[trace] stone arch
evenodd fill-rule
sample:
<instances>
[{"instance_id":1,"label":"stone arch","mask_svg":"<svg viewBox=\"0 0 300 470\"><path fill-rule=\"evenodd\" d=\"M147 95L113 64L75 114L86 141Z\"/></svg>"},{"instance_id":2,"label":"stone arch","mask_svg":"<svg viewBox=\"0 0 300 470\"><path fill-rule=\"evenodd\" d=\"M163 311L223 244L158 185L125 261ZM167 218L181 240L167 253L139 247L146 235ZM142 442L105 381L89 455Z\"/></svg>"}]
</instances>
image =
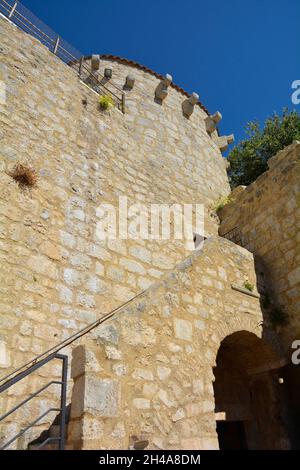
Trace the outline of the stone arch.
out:
<instances>
[{"instance_id":1,"label":"stone arch","mask_svg":"<svg viewBox=\"0 0 300 470\"><path fill-rule=\"evenodd\" d=\"M247 332L255 336L260 339L262 339L263 333L261 323L256 317L252 318L248 316L240 314L231 319L226 319L227 321L220 324L213 325L214 334L216 335L217 339L214 343L213 351L214 359L213 367L215 366L219 349L223 341L228 337L236 333L243 331Z\"/></svg>"},{"instance_id":2,"label":"stone arch","mask_svg":"<svg viewBox=\"0 0 300 470\"><path fill-rule=\"evenodd\" d=\"M279 358L277 353L256 331L238 330L224 337L221 342L217 353L216 362L213 370L215 379L213 385L214 390L216 427L220 449L290 449L286 405L282 388L278 377Z\"/></svg>"}]
</instances>

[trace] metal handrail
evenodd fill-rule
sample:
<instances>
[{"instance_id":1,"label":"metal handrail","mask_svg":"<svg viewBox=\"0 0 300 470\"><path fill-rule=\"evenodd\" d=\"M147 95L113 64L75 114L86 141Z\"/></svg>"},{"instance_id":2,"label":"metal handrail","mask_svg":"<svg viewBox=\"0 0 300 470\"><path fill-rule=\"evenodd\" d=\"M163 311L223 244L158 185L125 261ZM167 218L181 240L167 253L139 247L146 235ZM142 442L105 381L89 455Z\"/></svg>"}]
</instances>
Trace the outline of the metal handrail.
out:
<instances>
[{"instance_id":1,"label":"metal handrail","mask_svg":"<svg viewBox=\"0 0 300 470\"><path fill-rule=\"evenodd\" d=\"M37 18L25 7L19 1L9 2L5 0L0 0L0 12L17 26L40 41L54 54L61 59L64 63L73 68L74 64L79 63L83 55L76 50L65 41L60 38L56 33ZM109 87L106 86L99 80L95 77L94 84L91 88L99 94L108 94L112 96L117 107L125 114L125 93L116 85L111 80L109 83ZM34 21L40 23L41 27L37 26ZM48 34L40 28L44 28L50 34ZM110 89L111 87L118 92L118 94ZM19 5L22 12L18 11ZM88 70L89 75L92 73ZM86 66L82 67L86 70ZM63 40L64 46L61 43ZM31 14L31 21L29 18Z\"/></svg>"},{"instance_id":2,"label":"metal handrail","mask_svg":"<svg viewBox=\"0 0 300 470\"><path fill-rule=\"evenodd\" d=\"M110 82L110 85L114 88L115 88L120 92L122 93L123 91L120 87L113 82ZM91 55L87 56L83 56L79 59L84 61L82 62L86 61L90 60L92 56ZM72 66L76 64L77 64L78 60L77 58L74 63L70 64ZM83 66L84 67L86 67L85 63ZM100 58L101 60L101 56L100 54ZM89 69L88 69L89 71L91 70Z\"/></svg>"},{"instance_id":3,"label":"metal handrail","mask_svg":"<svg viewBox=\"0 0 300 470\"><path fill-rule=\"evenodd\" d=\"M34 28L31 29L35 30L34 29L38 31L38 34L42 35L40 36L45 36L45 38L51 42L55 43L55 40L51 38L45 33L41 30L24 16L19 11L15 10L14 13L14 14L19 16L25 20L25 22L21 22L26 26L27 26L27 23ZM1 0L4 1L6 4L5 0ZM21 21L20 19L19 21Z\"/></svg>"},{"instance_id":4,"label":"metal handrail","mask_svg":"<svg viewBox=\"0 0 300 470\"><path fill-rule=\"evenodd\" d=\"M50 381L44 386L39 389L39 390L32 394L27 398L14 407L4 414L0 416L0 421L4 420L7 417L18 409L32 399L37 396L43 391L53 384L57 384L62 385L62 382L60 381Z\"/></svg>"},{"instance_id":5,"label":"metal handrail","mask_svg":"<svg viewBox=\"0 0 300 470\"><path fill-rule=\"evenodd\" d=\"M125 95L125 94L121 89L111 82L110 83L111 86L121 93L121 98L113 91L100 81L98 77L94 74L91 71L86 65L84 62L86 60L83 56L81 61L72 62L71 66L74 67L75 64L78 64L79 70L78 72L79 78L83 79L82 78L83 72L86 72L87 76L86 78L91 78L91 81L95 84L90 87L96 91L98 86L100 90L100 92L104 90L107 93L113 97L121 109L123 111L124 111L122 105ZM102 79L104 78L103 76Z\"/></svg>"},{"instance_id":6,"label":"metal handrail","mask_svg":"<svg viewBox=\"0 0 300 470\"><path fill-rule=\"evenodd\" d=\"M54 359L60 359L63 361L62 372L62 381L51 381L14 407L0 417L0 422L10 415L33 398L39 395L40 392L47 388L52 384L61 384L61 403L60 408L55 410L60 412L60 432L59 445L59 449L63 451L65 444L66 407L67 377L67 372L68 356L57 353L62 349L88 333L107 320L113 317L119 311L131 302L143 295L146 291L142 291L121 305L117 307L110 312L76 333L72 335L66 340L51 348L47 351L37 356L31 361L27 363L3 377L0 381L0 393L5 391L21 380L28 376L47 363ZM44 416L43 414L33 422L2 446L0 450L6 448L19 437L22 435Z\"/></svg>"},{"instance_id":7,"label":"metal handrail","mask_svg":"<svg viewBox=\"0 0 300 470\"><path fill-rule=\"evenodd\" d=\"M228 240L232 241L237 244L243 247L244 245L243 235L239 227L237 226L234 227L225 233L221 235L223 238L227 238Z\"/></svg>"},{"instance_id":8,"label":"metal handrail","mask_svg":"<svg viewBox=\"0 0 300 470\"><path fill-rule=\"evenodd\" d=\"M32 371L44 365L44 361L48 362L48 357L52 358L61 350L75 341L88 333L107 320L111 318L119 311L125 307L131 302L135 300L144 294L146 290L144 290L134 296L130 299L88 325L72 335L65 340L59 343L45 351L45 352L38 355L28 362L6 375L0 378L0 384L3 383L0 387L0 393L10 387L8 384L16 378L25 374L29 367ZM24 368L25 370L21 372Z\"/></svg>"},{"instance_id":9,"label":"metal handrail","mask_svg":"<svg viewBox=\"0 0 300 470\"><path fill-rule=\"evenodd\" d=\"M34 364L21 373L12 378L0 387L0 393L8 389L43 366L47 363L54 359L58 359L62 361L62 377L61 381L52 380L21 402L16 405L1 416L0 417L0 422L19 409L25 404L40 394L44 390L53 384L61 384L60 403L60 408L50 408L15 435L8 441L0 447L0 450L3 450L25 433L50 412L55 411L60 412L60 434L58 438L55 439L59 441L59 446L60 450L63 450L65 446L65 436L66 414L66 403L67 381L67 373L68 357L65 355L54 353L41 360L39 363Z\"/></svg>"}]
</instances>

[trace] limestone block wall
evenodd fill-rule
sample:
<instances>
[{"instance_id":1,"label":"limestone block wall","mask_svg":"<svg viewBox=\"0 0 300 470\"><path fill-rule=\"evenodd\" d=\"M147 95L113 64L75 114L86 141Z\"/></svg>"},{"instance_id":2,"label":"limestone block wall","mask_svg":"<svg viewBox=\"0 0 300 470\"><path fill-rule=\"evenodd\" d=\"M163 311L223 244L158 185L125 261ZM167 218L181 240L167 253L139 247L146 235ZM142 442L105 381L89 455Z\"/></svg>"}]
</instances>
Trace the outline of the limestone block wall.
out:
<instances>
[{"instance_id":1,"label":"limestone block wall","mask_svg":"<svg viewBox=\"0 0 300 470\"><path fill-rule=\"evenodd\" d=\"M276 304L281 306L283 311L288 315L288 324L279 328L281 338L288 353L290 349L292 340L300 338L300 240L299 236L300 228L300 201L299 197L300 167L300 143L296 142L291 145L269 160L269 170L263 174L253 183L247 187L239 187L232 194L233 202L227 205L220 213L221 223L219 232L221 236L237 228L240 232L242 244L261 260L265 269L265 281L268 289Z\"/></svg>"},{"instance_id":2,"label":"limestone block wall","mask_svg":"<svg viewBox=\"0 0 300 470\"><path fill-rule=\"evenodd\" d=\"M163 241L133 240L101 242L95 235L97 221L96 210L99 204L110 203L117 206L119 196L127 196L130 202L205 203L207 209L205 226L207 235L217 232L217 221L209 215L208 206L220 193L226 193L229 189L223 160L217 146L204 129L205 112L198 105L189 121L181 113L181 103L185 96L173 88L162 106L154 101L154 92L159 80L152 75L136 70L136 85L127 97L127 111L125 116L115 108L107 113L101 113L98 106L98 96L79 80L73 70L65 65L36 40L0 17L1 49L0 83L3 91L0 108L1 130L0 174L1 260L1 368L13 368L53 345L96 318L150 285L188 254L182 241ZM30 191L22 191L19 186L8 174L17 162L29 164L38 174L38 184ZM114 64L114 77L125 77L127 70L126 66Z\"/></svg>"},{"instance_id":3,"label":"limestone block wall","mask_svg":"<svg viewBox=\"0 0 300 470\"><path fill-rule=\"evenodd\" d=\"M135 86L131 92L126 92L126 115L115 108L106 113L99 110L97 94L80 81L75 73L37 41L1 17L0 22L1 63L0 68L0 263L0 370L3 375L23 364L152 284L189 253L182 241L119 240L99 241L95 235L97 220L96 209L103 203L118 205L119 196L127 196L130 203L204 203L206 208L205 235L217 234L217 221L210 213L209 206L219 195L228 193L229 189L224 162L215 140L206 133L204 123L206 112L198 105L189 120L182 115L181 103L187 97L174 88L162 105L154 101L155 89L160 79L137 69ZM44 379L59 376L57 366L49 366L34 379L12 389L2 403L4 411L29 393ZM38 184L29 191L21 189L10 173L18 162L30 166L38 175ZM31 416L46 409L55 393L50 389L33 408L22 409L16 420L25 424ZM113 76L121 85L130 67L115 62Z\"/></svg>"},{"instance_id":4,"label":"limestone block wall","mask_svg":"<svg viewBox=\"0 0 300 470\"><path fill-rule=\"evenodd\" d=\"M132 303L107 324L97 328L90 339L86 338L83 344L73 351L72 376L74 381L68 437L70 448L95 449L126 449L133 444L133 435L140 440L149 440L149 449L218 449L215 411L225 411L229 405L222 404L221 408L216 410L213 385L217 354L222 340L236 332L252 335L257 341L264 336L259 298L232 289L231 284L243 286L244 280L249 278L254 284L256 278L252 255L246 250L222 238L211 238L205 242L204 249L188 258L173 271L145 293L143 297ZM241 363L245 373L253 374L252 368L256 368L255 374L278 358L275 342L265 350L256 350L255 341L250 349L255 361L250 365L243 356L243 347L236 349L235 355L241 355ZM268 416L269 433L273 432L271 448L287 448L289 442L277 409L272 425ZM239 383L232 379L233 392L228 398L232 413L239 412L243 389L238 392ZM253 448L266 448L261 437L255 440L253 436ZM246 418L250 426L254 410L249 410Z\"/></svg>"}]
</instances>

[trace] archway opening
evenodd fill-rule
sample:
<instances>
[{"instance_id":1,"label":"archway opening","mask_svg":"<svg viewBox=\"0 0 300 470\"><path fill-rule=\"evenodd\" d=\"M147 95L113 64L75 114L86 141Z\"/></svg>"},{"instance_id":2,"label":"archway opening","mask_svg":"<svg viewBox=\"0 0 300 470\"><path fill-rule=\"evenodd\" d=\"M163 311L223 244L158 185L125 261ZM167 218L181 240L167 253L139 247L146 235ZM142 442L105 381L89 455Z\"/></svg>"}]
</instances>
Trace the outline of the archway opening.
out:
<instances>
[{"instance_id":1,"label":"archway opening","mask_svg":"<svg viewBox=\"0 0 300 470\"><path fill-rule=\"evenodd\" d=\"M215 379L214 386L216 426L220 449L286 449L290 448L288 432L286 403L283 397L283 391L278 371L280 364L277 356L269 345L252 333L245 331L240 331L226 337L220 345L214 370Z\"/></svg>"}]
</instances>

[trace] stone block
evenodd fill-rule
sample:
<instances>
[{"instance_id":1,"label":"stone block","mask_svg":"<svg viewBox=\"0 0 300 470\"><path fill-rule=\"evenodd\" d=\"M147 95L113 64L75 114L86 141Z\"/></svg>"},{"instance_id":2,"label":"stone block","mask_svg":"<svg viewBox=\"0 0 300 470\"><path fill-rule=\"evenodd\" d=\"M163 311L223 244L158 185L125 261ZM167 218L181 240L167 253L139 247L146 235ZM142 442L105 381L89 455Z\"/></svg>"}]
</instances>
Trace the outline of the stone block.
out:
<instances>
[{"instance_id":1,"label":"stone block","mask_svg":"<svg viewBox=\"0 0 300 470\"><path fill-rule=\"evenodd\" d=\"M84 439L85 440L94 439L99 441L99 440L103 434L104 430L104 425L102 420L86 415L84 415L82 425L82 435Z\"/></svg>"},{"instance_id":2,"label":"stone block","mask_svg":"<svg viewBox=\"0 0 300 470\"><path fill-rule=\"evenodd\" d=\"M5 342L4 341L0 341L0 367L2 368L6 368L10 366L10 361L9 354L7 350L7 346Z\"/></svg>"},{"instance_id":3,"label":"stone block","mask_svg":"<svg viewBox=\"0 0 300 470\"><path fill-rule=\"evenodd\" d=\"M112 324L110 325L101 325L91 332L92 335L99 343L106 344L108 343L117 344L119 340L119 332L116 326Z\"/></svg>"},{"instance_id":4,"label":"stone block","mask_svg":"<svg viewBox=\"0 0 300 470\"><path fill-rule=\"evenodd\" d=\"M122 359L122 352L114 347L115 346L108 345L106 346L105 347L105 353L107 358L113 360L118 360Z\"/></svg>"},{"instance_id":5,"label":"stone block","mask_svg":"<svg viewBox=\"0 0 300 470\"><path fill-rule=\"evenodd\" d=\"M192 330L193 332L192 324L191 322L186 320L175 318L174 320L174 324L175 336L176 338L188 341L192 341Z\"/></svg>"},{"instance_id":6,"label":"stone block","mask_svg":"<svg viewBox=\"0 0 300 470\"><path fill-rule=\"evenodd\" d=\"M133 87L135 82L135 77L133 75L129 74L130 75L127 75L125 82L125 88L128 90L132 90Z\"/></svg>"},{"instance_id":7,"label":"stone block","mask_svg":"<svg viewBox=\"0 0 300 470\"><path fill-rule=\"evenodd\" d=\"M169 377L171 373L171 369L167 367L162 366L158 366L157 369L157 374L159 379L161 380L165 380Z\"/></svg>"},{"instance_id":8,"label":"stone block","mask_svg":"<svg viewBox=\"0 0 300 470\"><path fill-rule=\"evenodd\" d=\"M206 129L209 135L210 134L211 134L216 130L218 122L222 119L222 116L220 112L218 111L213 115L208 116L205 120Z\"/></svg>"},{"instance_id":9,"label":"stone block","mask_svg":"<svg viewBox=\"0 0 300 470\"><path fill-rule=\"evenodd\" d=\"M48 258L42 255L33 255L28 261L28 266L36 273L41 274L54 280L58 279L58 271L56 266L54 262L49 260Z\"/></svg>"},{"instance_id":10,"label":"stone block","mask_svg":"<svg viewBox=\"0 0 300 470\"><path fill-rule=\"evenodd\" d=\"M135 261L127 259L121 259L120 261L120 265L130 272L134 273L145 274L146 272L145 268L139 263Z\"/></svg>"},{"instance_id":11,"label":"stone block","mask_svg":"<svg viewBox=\"0 0 300 470\"><path fill-rule=\"evenodd\" d=\"M167 74L166 74L165 78L158 84L155 90L155 96L158 100L162 101L167 97L168 93L168 88L173 80L171 75Z\"/></svg>"},{"instance_id":12,"label":"stone block","mask_svg":"<svg viewBox=\"0 0 300 470\"><path fill-rule=\"evenodd\" d=\"M152 257L151 252L147 249L143 247L135 246L137 247L132 247L129 249L129 253L134 257L138 259L143 262L147 263L151 263L151 259Z\"/></svg>"},{"instance_id":13,"label":"stone block","mask_svg":"<svg viewBox=\"0 0 300 470\"><path fill-rule=\"evenodd\" d=\"M160 400L169 408L176 406L177 402L169 396L168 392L166 390L160 389L157 395Z\"/></svg>"},{"instance_id":14,"label":"stone block","mask_svg":"<svg viewBox=\"0 0 300 470\"><path fill-rule=\"evenodd\" d=\"M93 54L91 58L91 68L92 72L98 71L100 67L100 55Z\"/></svg>"},{"instance_id":15,"label":"stone block","mask_svg":"<svg viewBox=\"0 0 300 470\"><path fill-rule=\"evenodd\" d=\"M228 136L220 136L218 139L218 145L221 152L225 152L228 148L228 146L234 142L234 135L232 134Z\"/></svg>"},{"instance_id":16,"label":"stone block","mask_svg":"<svg viewBox=\"0 0 300 470\"><path fill-rule=\"evenodd\" d=\"M5 105L6 103L6 85L4 81L2 80L0 80L0 105Z\"/></svg>"},{"instance_id":17,"label":"stone block","mask_svg":"<svg viewBox=\"0 0 300 470\"><path fill-rule=\"evenodd\" d=\"M192 114L193 113L195 104L197 103L199 99L199 95L196 93L192 93L192 95L187 99L183 101L182 106L183 115L189 118Z\"/></svg>"},{"instance_id":18,"label":"stone block","mask_svg":"<svg viewBox=\"0 0 300 470\"><path fill-rule=\"evenodd\" d=\"M150 407L150 400L142 398L135 398L133 401L133 406L138 409L149 409Z\"/></svg>"},{"instance_id":19,"label":"stone block","mask_svg":"<svg viewBox=\"0 0 300 470\"><path fill-rule=\"evenodd\" d=\"M75 380L72 397L71 416L73 418L81 417L83 413L88 412L95 416L108 417L117 417L119 412L120 392L120 388L118 380L97 378L88 374L85 374L80 376L77 380Z\"/></svg>"},{"instance_id":20,"label":"stone block","mask_svg":"<svg viewBox=\"0 0 300 470\"><path fill-rule=\"evenodd\" d=\"M183 408L179 408L172 416L172 421L175 422L176 422L184 418L185 418L185 412Z\"/></svg>"},{"instance_id":21,"label":"stone block","mask_svg":"<svg viewBox=\"0 0 300 470\"><path fill-rule=\"evenodd\" d=\"M124 342L133 346L142 345L145 347L156 344L156 334L155 330L151 327L146 325L145 323L138 320L128 318L127 320L122 321L122 338Z\"/></svg>"},{"instance_id":22,"label":"stone block","mask_svg":"<svg viewBox=\"0 0 300 470\"><path fill-rule=\"evenodd\" d=\"M153 379L153 373L147 369L137 368L133 371L132 377L136 379L140 379L152 381Z\"/></svg>"},{"instance_id":23,"label":"stone block","mask_svg":"<svg viewBox=\"0 0 300 470\"><path fill-rule=\"evenodd\" d=\"M71 373L71 377L74 379L85 373L90 372L94 372L96 373L101 371L102 369L93 351L89 350L85 346L81 345L73 349L72 356Z\"/></svg>"}]
</instances>

